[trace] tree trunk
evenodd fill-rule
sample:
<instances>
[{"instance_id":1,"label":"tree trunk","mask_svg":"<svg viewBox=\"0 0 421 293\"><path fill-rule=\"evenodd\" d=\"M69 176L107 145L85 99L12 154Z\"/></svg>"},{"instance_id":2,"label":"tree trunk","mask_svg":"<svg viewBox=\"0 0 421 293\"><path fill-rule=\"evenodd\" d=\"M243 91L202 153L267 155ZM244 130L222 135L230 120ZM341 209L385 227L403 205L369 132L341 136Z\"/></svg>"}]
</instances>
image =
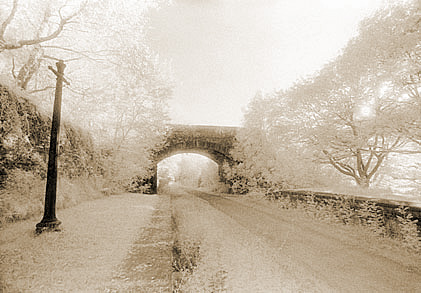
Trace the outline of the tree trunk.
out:
<instances>
[{"instance_id":1,"label":"tree trunk","mask_svg":"<svg viewBox=\"0 0 421 293\"><path fill-rule=\"evenodd\" d=\"M368 188L370 185L370 179L366 178L355 178L356 182L357 182L358 186L365 188Z\"/></svg>"}]
</instances>

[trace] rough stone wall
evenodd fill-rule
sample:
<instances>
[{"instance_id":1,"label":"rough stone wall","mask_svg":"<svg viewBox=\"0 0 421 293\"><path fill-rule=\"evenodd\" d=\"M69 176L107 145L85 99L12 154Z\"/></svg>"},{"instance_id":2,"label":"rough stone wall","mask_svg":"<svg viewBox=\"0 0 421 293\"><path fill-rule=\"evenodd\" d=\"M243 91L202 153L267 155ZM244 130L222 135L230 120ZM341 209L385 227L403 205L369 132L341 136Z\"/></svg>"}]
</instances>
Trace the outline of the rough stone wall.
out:
<instances>
[{"instance_id":1,"label":"rough stone wall","mask_svg":"<svg viewBox=\"0 0 421 293\"><path fill-rule=\"evenodd\" d=\"M230 153L234 143L237 131L237 128L233 127L204 126L196 125L173 125L167 135L166 141L165 142L161 149L157 150L155 156L157 161L159 161L166 157L170 156L175 153L180 152L198 151L207 154L211 159L215 160L218 164L222 164L224 160L232 160Z\"/></svg>"}]
</instances>

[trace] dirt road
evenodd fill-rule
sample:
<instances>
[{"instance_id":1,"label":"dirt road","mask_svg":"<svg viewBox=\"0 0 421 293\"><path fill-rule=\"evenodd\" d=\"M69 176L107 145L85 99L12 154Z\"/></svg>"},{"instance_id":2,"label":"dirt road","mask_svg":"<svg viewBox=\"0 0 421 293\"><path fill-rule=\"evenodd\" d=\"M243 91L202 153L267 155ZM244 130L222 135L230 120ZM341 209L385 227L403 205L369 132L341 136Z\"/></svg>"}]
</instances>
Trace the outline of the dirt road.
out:
<instances>
[{"instance_id":1,"label":"dirt road","mask_svg":"<svg viewBox=\"0 0 421 293\"><path fill-rule=\"evenodd\" d=\"M353 292L421 292L421 258L410 254L401 249L392 248L382 244L382 239L377 239L374 246L372 240L363 239L365 234L359 235L351 234L345 227L307 221L295 217L288 211L256 201L233 197L224 197L196 191L192 192L197 197L207 202L210 206L227 215L239 225L264 241L269 249L278 252L272 255L272 261L282 264L282 269L295 279L306 283L306 288L312 291Z\"/></svg>"}]
</instances>

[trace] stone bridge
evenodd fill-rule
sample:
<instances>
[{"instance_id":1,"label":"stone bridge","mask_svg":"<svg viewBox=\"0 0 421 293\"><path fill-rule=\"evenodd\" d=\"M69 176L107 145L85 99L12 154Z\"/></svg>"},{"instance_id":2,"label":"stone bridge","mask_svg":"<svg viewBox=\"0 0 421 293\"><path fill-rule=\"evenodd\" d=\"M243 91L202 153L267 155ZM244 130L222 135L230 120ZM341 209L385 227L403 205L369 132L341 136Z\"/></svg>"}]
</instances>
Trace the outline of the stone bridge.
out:
<instances>
[{"instance_id":1,"label":"stone bridge","mask_svg":"<svg viewBox=\"0 0 421 293\"><path fill-rule=\"evenodd\" d=\"M185 153L195 153L206 156L214 161L218 164L220 177L222 174L222 166L225 162L232 163L233 160L230 154L238 129L237 127L210 126L196 125L187 125L171 124L168 130L164 144L160 148L156 149L153 155L154 169L154 175L151 181L151 192L155 193L157 190L157 164L164 159L176 154Z\"/></svg>"}]
</instances>

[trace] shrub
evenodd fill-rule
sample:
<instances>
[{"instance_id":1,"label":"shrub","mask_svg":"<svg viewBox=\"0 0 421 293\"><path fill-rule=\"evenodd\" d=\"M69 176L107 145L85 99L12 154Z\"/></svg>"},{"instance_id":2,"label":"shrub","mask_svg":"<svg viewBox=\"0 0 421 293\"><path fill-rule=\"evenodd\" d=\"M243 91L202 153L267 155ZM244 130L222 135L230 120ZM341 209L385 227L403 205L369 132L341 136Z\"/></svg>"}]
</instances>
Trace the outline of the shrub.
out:
<instances>
[{"instance_id":1,"label":"shrub","mask_svg":"<svg viewBox=\"0 0 421 293\"><path fill-rule=\"evenodd\" d=\"M365 201L360 204L357 210L357 215L360 221L360 224L367 227L373 232L378 235L386 235L385 222L383 213L383 209L377 206L375 202Z\"/></svg>"},{"instance_id":2,"label":"shrub","mask_svg":"<svg viewBox=\"0 0 421 293\"><path fill-rule=\"evenodd\" d=\"M43 204L45 185L45 181L31 172L18 169L16 169L10 172L9 177L4 189L0 189L0 226L1 226L8 222L12 222L29 218L30 217L41 212L43 208Z\"/></svg>"},{"instance_id":3,"label":"shrub","mask_svg":"<svg viewBox=\"0 0 421 293\"><path fill-rule=\"evenodd\" d=\"M331 198L327 199L318 197L312 194L306 196L292 195L282 195L276 197L278 206L284 209L301 209L314 218L322 221L337 222L345 224L361 225L366 228L377 236L394 238L399 240L405 247L417 250L421 250L421 236L417 226L418 220L413 218L413 216L409 211L408 207L403 207L395 208L395 216L386 216L383 209L374 202L368 201L357 203L349 198L343 197Z\"/></svg>"},{"instance_id":4,"label":"shrub","mask_svg":"<svg viewBox=\"0 0 421 293\"><path fill-rule=\"evenodd\" d=\"M397 213L396 217L398 226L399 228L398 237L406 247L416 249L421 249L421 238L419 235L417 228L417 224L418 220L413 219L413 215L409 212L409 208L401 206L401 207L394 209Z\"/></svg>"}]
</instances>

